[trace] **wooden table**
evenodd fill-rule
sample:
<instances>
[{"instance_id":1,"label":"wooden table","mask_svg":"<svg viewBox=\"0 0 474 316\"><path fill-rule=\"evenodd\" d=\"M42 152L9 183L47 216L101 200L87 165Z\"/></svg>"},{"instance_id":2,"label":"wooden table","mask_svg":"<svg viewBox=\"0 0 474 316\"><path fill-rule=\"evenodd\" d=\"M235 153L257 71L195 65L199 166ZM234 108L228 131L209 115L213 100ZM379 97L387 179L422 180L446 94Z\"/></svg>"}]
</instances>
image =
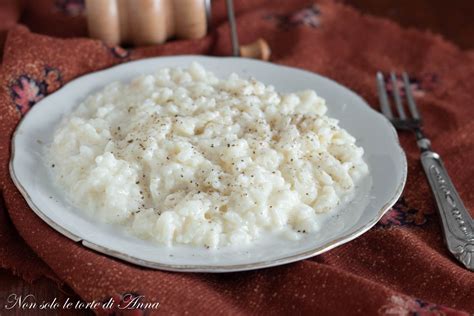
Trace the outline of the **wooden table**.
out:
<instances>
[{"instance_id":1,"label":"wooden table","mask_svg":"<svg viewBox=\"0 0 474 316\"><path fill-rule=\"evenodd\" d=\"M393 20L406 27L413 27L442 34L445 38L455 43L463 49L474 49L474 0L458 0L454 2L449 2L441 0L343 0L342 2L355 7L365 13L385 17ZM58 287L53 281L42 278L30 284L15 276L8 271L0 268L0 306L4 305L8 296L12 293L27 295L32 294L39 300L52 300L55 296L59 301L63 301L68 297L73 300L79 300L78 296L68 287ZM59 311L55 313L48 311L41 312L36 310L32 311L22 310L23 311L8 312L8 315L60 315L66 313ZM76 311L67 311L68 315L92 315L90 311ZM7 315L0 307L0 316Z\"/></svg>"}]
</instances>

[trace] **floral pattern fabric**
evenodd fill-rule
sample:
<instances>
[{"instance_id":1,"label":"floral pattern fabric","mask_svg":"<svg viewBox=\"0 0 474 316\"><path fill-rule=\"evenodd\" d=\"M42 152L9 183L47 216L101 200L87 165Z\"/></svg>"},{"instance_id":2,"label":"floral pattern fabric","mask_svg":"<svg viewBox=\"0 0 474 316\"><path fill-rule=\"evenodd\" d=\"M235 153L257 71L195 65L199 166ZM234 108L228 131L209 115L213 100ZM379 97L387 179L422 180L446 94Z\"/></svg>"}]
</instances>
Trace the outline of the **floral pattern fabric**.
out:
<instances>
[{"instance_id":1,"label":"floral pattern fabric","mask_svg":"<svg viewBox=\"0 0 474 316\"><path fill-rule=\"evenodd\" d=\"M42 77L38 79L36 79L29 75L25 74L19 76L10 87L10 92L15 106L22 115L26 114L31 107L50 93L58 89L63 84L60 71L53 67L45 66Z\"/></svg>"},{"instance_id":2,"label":"floral pattern fabric","mask_svg":"<svg viewBox=\"0 0 474 316\"><path fill-rule=\"evenodd\" d=\"M409 77L409 79L412 95L416 98L420 98L426 95L425 94L433 91L439 83L439 76L434 73L424 73L417 77ZM391 79L389 74L384 75L386 87L390 94L393 94L394 89L398 89L400 96L405 97L406 91L404 86L404 82L402 79L401 74L397 74L396 84L394 85Z\"/></svg>"},{"instance_id":3,"label":"floral pattern fabric","mask_svg":"<svg viewBox=\"0 0 474 316\"><path fill-rule=\"evenodd\" d=\"M321 13L319 7L315 4L312 5L287 15L276 14L272 14L265 16L265 19L276 22L276 23L280 29L287 30L294 27L301 26L316 28L320 26L320 17Z\"/></svg>"},{"instance_id":4,"label":"floral pattern fabric","mask_svg":"<svg viewBox=\"0 0 474 316\"><path fill-rule=\"evenodd\" d=\"M392 316L444 316L448 315L457 316L467 316L470 314L463 312L454 310L445 306L429 303L422 300L409 297L407 297L396 295L390 297L389 303L383 306L379 311L379 315Z\"/></svg>"},{"instance_id":5,"label":"floral pattern fabric","mask_svg":"<svg viewBox=\"0 0 474 316\"><path fill-rule=\"evenodd\" d=\"M216 275L173 273L143 268L96 253L69 240L49 227L31 212L15 186L9 180L8 167L9 151L3 152L2 190L8 215L25 244L38 256L24 261L25 271L41 265L53 271L58 279L72 286L77 294L86 301L112 296L116 302L127 302L126 294L114 295L128 289L135 291L134 297L145 295L145 301L154 300L163 303L156 314L214 314L256 314L266 311L277 315L292 314L429 315L466 315L463 311L474 312L472 293L467 290L474 286L473 276L456 262L443 246L439 223L428 187L417 178L423 176L413 138L401 136L400 140L407 154L410 176L402 199L385 215L375 227L355 240L310 259L288 265L255 271ZM462 125L473 115L469 107L474 89L468 78L473 72L472 58L441 39L415 30L406 31L390 22L364 15L334 0L302 0L282 1L254 0L235 1L239 34L248 43L259 35L267 40L272 48L273 62L314 71L342 83L370 100L377 100L372 69L410 69L413 92L421 108L430 108L434 111L422 111L428 122L444 120L447 112L454 128L432 124L430 134L436 135L437 146L460 161L469 161L470 138L474 125ZM34 27L17 26L9 32L2 68L3 87L0 104L5 115L1 122L3 139L2 148L9 148L11 136L20 117L49 94L76 77L130 60L166 55L189 54L222 55L230 48L224 6L214 1L213 14L219 22L206 38L199 40L174 40L162 45L129 49L107 46L99 41L83 38L66 39L36 34ZM48 4L46 13L51 11L63 21L69 19L78 25L81 21L80 1L37 0ZM473 169L468 165L453 164L449 172L470 175ZM361 43L359 38L369 38L375 30L378 42ZM115 308L104 312L118 316L124 312ZM463 192L469 192L469 184L457 182ZM0 239L0 250L9 248ZM148 312L136 309L137 316ZM466 205L473 205L467 194ZM457 137L460 129L466 137ZM50 29L58 26L48 21ZM0 236L6 231L0 226ZM367 46L371 49L353 49ZM418 241L418 247L410 247Z\"/></svg>"},{"instance_id":6,"label":"floral pattern fabric","mask_svg":"<svg viewBox=\"0 0 474 316\"><path fill-rule=\"evenodd\" d=\"M54 5L56 9L65 14L71 16L76 16L84 14L85 10L85 0L55 0Z\"/></svg>"},{"instance_id":7,"label":"floral pattern fabric","mask_svg":"<svg viewBox=\"0 0 474 316\"><path fill-rule=\"evenodd\" d=\"M395 204L380 220L377 225L385 228L393 226L407 226L411 225L416 226L421 226L427 223L429 216L434 212L428 211L430 212L423 211L410 207L407 203L404 197L401 197Z\"/></svg>"}]
</instances>

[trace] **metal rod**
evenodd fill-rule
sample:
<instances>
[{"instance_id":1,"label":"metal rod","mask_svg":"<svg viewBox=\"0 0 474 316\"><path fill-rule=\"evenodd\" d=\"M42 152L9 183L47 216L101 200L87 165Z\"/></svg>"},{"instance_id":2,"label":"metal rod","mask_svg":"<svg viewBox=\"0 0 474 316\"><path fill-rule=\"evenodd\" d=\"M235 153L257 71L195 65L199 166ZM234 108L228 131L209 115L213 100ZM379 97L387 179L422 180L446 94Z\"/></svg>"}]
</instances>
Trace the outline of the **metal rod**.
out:
<instances>
[{"instance_id":1,"label":"metal rod","mask_svg":"<svg viewBox=\"0 0 474 316\"><path fill-rule=\"evenodd\" d=\"M208 33L211 27L212 19L211 20L212 15L211 10L211 0L204 0L204 4L206 13L207 31Z\"/></svg>"},{"instance_id":2,"label":"metal rod","mask_svg":"<svg viewBox=\"0 0 474 316\"><path fill-rule=\"evenodd\" d=\"M239 44L237 31L235 18L234 11L233 0L226 0L227 12L228 18L230 25L231 34L232 48L232 55L238 57L240 56L239 48Z\"/></svg>"}]
</instances>

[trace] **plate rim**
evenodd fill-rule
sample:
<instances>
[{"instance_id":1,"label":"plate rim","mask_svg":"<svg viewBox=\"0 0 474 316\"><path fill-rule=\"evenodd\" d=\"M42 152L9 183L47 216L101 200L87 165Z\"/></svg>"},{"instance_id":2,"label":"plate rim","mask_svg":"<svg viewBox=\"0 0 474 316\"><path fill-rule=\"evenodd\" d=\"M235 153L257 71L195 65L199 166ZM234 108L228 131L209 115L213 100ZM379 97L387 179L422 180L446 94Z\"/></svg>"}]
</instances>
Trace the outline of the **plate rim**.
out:
<instances>
[{"instance_id":1,"label":"plate rim","mask_svg":"<svg viewBox=\"0 0 474 316\"><path fill-rule=\"evenodd\" d=\"M392 196L377 213L376 217L352 233L347 233L318 247L296 254L277 259L252 263L229 265L196 265L166 264L138 258L98 244L76 235L53 221L34 203L26 190L16 176L13 164L15 159L15 140L28 113L20 119L14 131L10 141L10 148L9 173L14 184L32 211L42 220L52 228L64 236L93 251L143 267L167 271L182 272L223 273L253 270L272 267L302 260L318 255L357 238L372 228L395 203L401 195L406 184L408 167L406 155L400 143L397 132L388 119L380 113L375 110L356 92L330 78L305 69L242 57L213 56L185 54L186 55L157 56L121 63L76 77L64 85L54 93L76 81L81 80L98 73L111 72L115 68L130 64L149 61L157 59L167 59L179 57L214 59L240 60L240 59L303 72L321 77L335 85L346 89L353 97L363 102L368 110L379 116L391 131L402 162L402 173L398 186ZM39 102L47 99L49 95Z\"/></svg>"}]
</instances>

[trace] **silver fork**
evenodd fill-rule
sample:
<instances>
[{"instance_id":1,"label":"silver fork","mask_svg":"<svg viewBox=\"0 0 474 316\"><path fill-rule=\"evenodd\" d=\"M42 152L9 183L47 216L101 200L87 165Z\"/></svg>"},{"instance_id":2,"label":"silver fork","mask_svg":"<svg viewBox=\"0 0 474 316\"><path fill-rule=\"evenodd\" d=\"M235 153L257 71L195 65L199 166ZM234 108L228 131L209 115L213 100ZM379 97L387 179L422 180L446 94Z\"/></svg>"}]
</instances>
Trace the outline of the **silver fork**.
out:
<instances>
[{"instance_id":1,"label":"silver fork","mask_svg":"<svg viewBox=\"0 0 474 316\"><path fill-rule=\"evenodd\" d=\"M425 136L422 130L422 121L421 116L413 97L408 76L405 72L402 74L407 105L411 115L406 113L403 104L402 99L399 92L396 75L392 72L390 76L392 88L393 100L399 116L394 115L391 108L385 85L384 77L382 73L378 71L376 78L378 93L382 112L391 122L397 129L413 131L416 136L418 146L421 152L421 162L436 201L437 207L442 221L445 240L449 250L466 268L474 271L474 225L473 220L466 209L449 176L438 153L432 151L430 142Z\"/></svg>"}]
</instances>

